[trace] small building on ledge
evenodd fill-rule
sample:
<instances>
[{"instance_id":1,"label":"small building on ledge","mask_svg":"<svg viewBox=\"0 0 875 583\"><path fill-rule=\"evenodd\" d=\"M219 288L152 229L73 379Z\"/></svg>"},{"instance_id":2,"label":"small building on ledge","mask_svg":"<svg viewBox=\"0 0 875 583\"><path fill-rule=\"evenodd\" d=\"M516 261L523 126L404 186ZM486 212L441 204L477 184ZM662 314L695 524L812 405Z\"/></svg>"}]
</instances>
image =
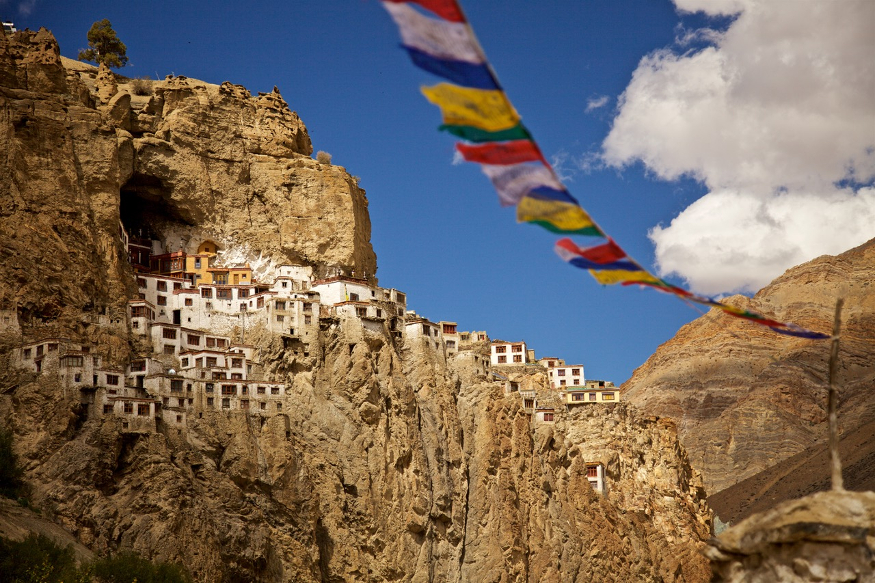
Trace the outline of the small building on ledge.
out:
<instances>
[{"instance_id":1,"label":"small building on ledge","mask_svg":"<svg viewBox=\"0 0 875 583\"><path fill-rule=\"evenodd\" d=\"M521 366L526 364L528 360L528 353L525 342L507 342L496 340L491 343L490 348L490 361L493 366L514 365Z\"/></svg>"},{"instance_id":2,"label":"small building on ledge","mask_svg":"<svg viewBox=\"0 0 875 583\"><path fill-rule=\"evenodd\" d=\"M557 361L563 363L548 367L548 378L551 389L559 389L585 386L584 373L583 365L565 365L563 361Z\"/></svg>"},{"instance_id":3,"label":"small building on ledge","mask_svg":"<svg viewBox=\"0 0 875 583\"><path fill-rule=\"evenodd\" d=\"M590 403L614 403L620 401L620 394L618 389L611 381L586 381L585 385L579 388L574 387L566 388L563 397L563 402L567 405L572 405Z\"/></svg>"},{"instance_id":4,"label":"small building on ledge","mask_svg":"<svg viewBox=\"0 0 875 583\"><path fill-rule=\"evenodd\" d=\"M606 490L605 487L604 468L603 464L596 462L586 462L587 478L591 487L601 494L605 494Z\"/></svg>"}]
</instances>

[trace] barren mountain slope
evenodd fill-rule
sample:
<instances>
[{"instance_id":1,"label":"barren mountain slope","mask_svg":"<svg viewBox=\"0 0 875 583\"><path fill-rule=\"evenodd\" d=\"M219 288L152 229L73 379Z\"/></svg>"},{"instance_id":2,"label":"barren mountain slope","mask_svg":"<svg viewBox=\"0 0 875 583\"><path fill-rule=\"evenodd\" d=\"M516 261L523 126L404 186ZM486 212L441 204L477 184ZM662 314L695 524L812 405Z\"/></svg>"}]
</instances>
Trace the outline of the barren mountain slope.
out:
<instances>
[{"instance_id":1,"label":"barren mountain slope","mask_svg":"<svg viewBox=\"0 0 875 583\"><path fill-rule=\"evenodd\" d=\"M703 472L709 494L713 494L826 439L827 364L830 340L811 341L778 335L764 328L714 310L685 326L638 369L622 387L624 397L649 414L669 416L677 421L681 438L696 468ZM875 417L875 248L875 240L837 256L824 256L791 269L750 299L737 295L727 300L730 304L746 307L817 330L831 332L836 298L845 297L838 382L841 389L839 411L840 426L848 432Z\"/></svg>"}]
</instances>

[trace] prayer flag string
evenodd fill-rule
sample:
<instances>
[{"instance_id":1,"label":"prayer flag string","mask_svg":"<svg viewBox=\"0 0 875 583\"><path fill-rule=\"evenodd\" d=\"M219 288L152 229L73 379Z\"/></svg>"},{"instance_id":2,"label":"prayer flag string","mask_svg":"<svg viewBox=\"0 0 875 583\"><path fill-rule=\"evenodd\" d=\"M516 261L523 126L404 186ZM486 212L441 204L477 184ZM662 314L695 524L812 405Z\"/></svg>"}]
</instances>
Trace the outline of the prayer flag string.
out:
<instances>
[{"instance_id":1,"label":"prayer flag string","mask_svg":"<svg viewBox=\"0 0 875 583\"><path fill-rule=\"evenodd\" d=\"M626 254L621 247L602 230L568 191L544 156L503 90L459 5L456 0L384 0L383 4L398 27L404 48L416 66L447 81L420 89L427 99L441 110L443 123L439 128L465 141L456 144L456 149L464 160L478 164L494 186L502 206L516 206L518 222L537 224L553 233L601 238L601 242L582 249L568 237L556 242L555 251L563 260L590 273L600 284L641 285L674 295L684 301L719 309L732 316L746 319L786 335L812 339L825 339L829 335L805 329L792 323L785 323L690 292L656 277Z\"/></svg>"}]
</instances>

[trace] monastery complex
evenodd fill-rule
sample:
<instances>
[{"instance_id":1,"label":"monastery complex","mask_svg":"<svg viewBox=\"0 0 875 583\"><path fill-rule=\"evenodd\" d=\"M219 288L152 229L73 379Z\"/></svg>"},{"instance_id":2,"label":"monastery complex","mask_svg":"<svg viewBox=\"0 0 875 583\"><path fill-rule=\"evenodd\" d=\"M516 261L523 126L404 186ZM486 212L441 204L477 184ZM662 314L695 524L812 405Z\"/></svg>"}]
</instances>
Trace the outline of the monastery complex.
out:
<instances>
[{"instance_id":1,"label":"monastery complex","mask_svg":"<svg viewBox=\"0 0 875 583\"><path fill-rule=\"evenodd\" d=\"M75 343L63 338L48 338L23 344L15 353L13 365L41 375L57 375L64 391L78 391L89 414L117 420L123 432L154 432L161 423L184 431L188 417L210 411L240 411L260 417L276 416L295 404L287 386L288 374L278 375L266 370L254 344L246 344L249 336L266 332L281 340L284 351L308 368L314 367L311 351L321 332L337 325L353 336L382 335L400 347L409 346L430 351L438 362L451 370L467 367L484 380L504 385L505 394L517 393L533 423L552 423L572 406L617 403L620 391L610 382L584 379L584 366L553 357L535 358L535 351L524 343L490 339L486 331L458 332L456 322L433 322L408 309L406 295L399 290L383 288L366 279L341 274L316 279L310 266L279 266L270 281L258 281L249 265L222 265L220 245L208 239L191 252L162 250L159 240L130 236L120 223L119 233L136 277L138 296L128 301L127 323L137 341L138 355L122 368L105 363L95 347ZM594 463L588 474L593 487L604 492L603 467Z\"/></svg>"}]
</instances>

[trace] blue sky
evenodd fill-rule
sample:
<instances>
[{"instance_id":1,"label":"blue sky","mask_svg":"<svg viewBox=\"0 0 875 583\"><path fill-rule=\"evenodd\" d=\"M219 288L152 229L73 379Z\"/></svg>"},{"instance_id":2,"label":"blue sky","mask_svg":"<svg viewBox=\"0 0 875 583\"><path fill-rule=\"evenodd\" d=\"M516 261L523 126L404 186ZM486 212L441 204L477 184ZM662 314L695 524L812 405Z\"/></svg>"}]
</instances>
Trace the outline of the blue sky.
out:
<instances>
[{"instance_id":1,"label":"blue sky","mask_svg":"<svg viewBox=\"0 0 875 583\"><path fill-rule=\"evenodd\" d=\"M26 2L0 1L0 16L13 19L19 28L44 26L54 33L65 56L72 57L86 45L86 33L93 21L108 17L128 49L129 65L120 73L161 79L170 72L217 83L227 80L264 93L276 86L307 126L315 149L332 153L333 161L359 177L367 192L380 284L408 292L410 307L433 320L456 320L461 330L487 330L493 338L527 341L538 353L584 364L587 377L623 382L663 342L698 314L673 298L647 290L602 288L584 272L566 265L551 251L556 236L533 226L516 224L513 210L500 208L491 185L475 165L453 165L453 139L437 131L441 115L419 94L418 86L438 81L413 66L399 46L397 28L375 0L325 0L318 2L134 2L31 0ZM627 137L648 128L620 116L618 97L628 88L643 57L666 48L673 55L693 55L713 41L708 35L689 37L687 32L706 27L723 32L734 23L730 16L681 13L669 0L574 0L547 2L482 0L462 4L509 97L547 156L560 156L569 189L602 226L637 260L651 267L658 258L647 231L658 225L666 226L700 198L726 184L713 184L711 166L682 161L660 165L648 151L632 151L647 139L618 140L613 165L582 169L579 161L593 158L615 126L625 123ZM672 137L661 136L663 148L672 149ZM723 291L744 286L732 281ZM630 92L629 111L638 103ZM588 109L588 104L601 101L605 105Z\"/></svg>"}]
</instances>

